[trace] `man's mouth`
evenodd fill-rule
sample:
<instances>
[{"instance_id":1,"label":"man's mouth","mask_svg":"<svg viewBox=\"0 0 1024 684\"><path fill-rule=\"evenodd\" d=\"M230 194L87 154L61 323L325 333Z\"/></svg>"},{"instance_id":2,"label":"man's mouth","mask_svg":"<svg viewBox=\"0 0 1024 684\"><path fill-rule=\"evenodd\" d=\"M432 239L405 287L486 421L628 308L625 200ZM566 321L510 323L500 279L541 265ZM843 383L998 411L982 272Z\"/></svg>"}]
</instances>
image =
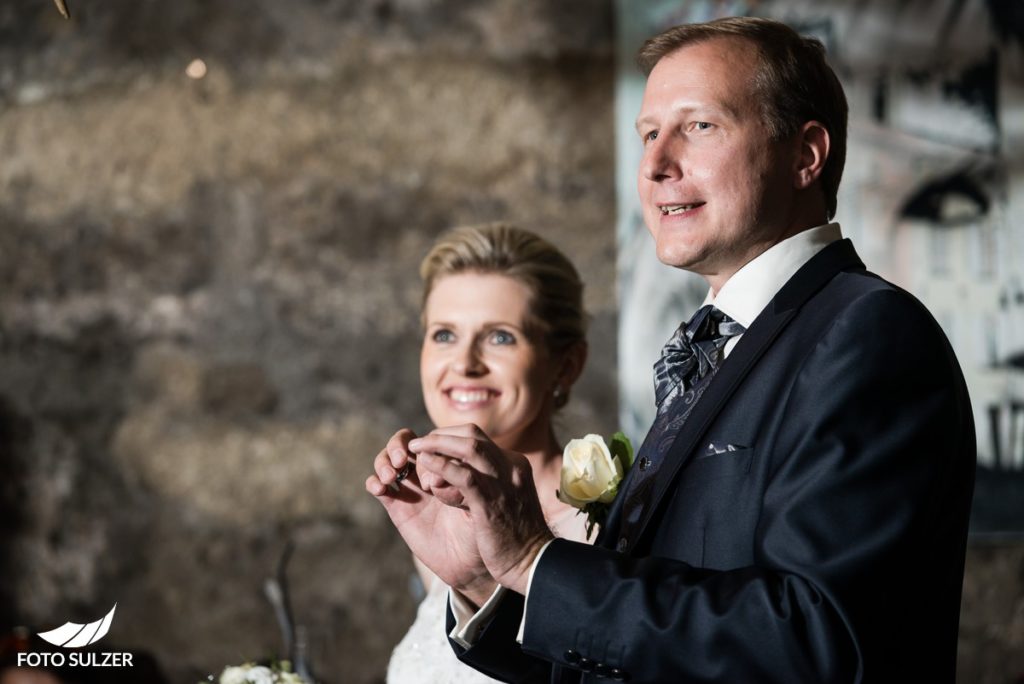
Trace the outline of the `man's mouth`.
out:
<instances>
[{"instance_id":1,"label":"man's mouth","mask_svg":"<svg viewBox=\"0 0 1024 684\"><path fill-rule=\"evenodd\" d=\"M704 202L694 202L696 203L680 204L668 204L659 206L660 213L665 216L682 214L704 205Z\"/></svg>"}]
</instances>

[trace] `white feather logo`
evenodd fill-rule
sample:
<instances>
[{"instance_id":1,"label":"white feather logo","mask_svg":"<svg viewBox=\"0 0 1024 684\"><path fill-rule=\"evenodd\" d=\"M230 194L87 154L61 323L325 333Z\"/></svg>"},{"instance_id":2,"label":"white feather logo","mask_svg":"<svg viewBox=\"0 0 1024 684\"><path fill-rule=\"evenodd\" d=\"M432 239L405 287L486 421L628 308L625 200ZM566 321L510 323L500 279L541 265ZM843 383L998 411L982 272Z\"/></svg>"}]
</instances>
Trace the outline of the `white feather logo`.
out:
<instances>
[{"instance_id":1,"label":"white feather logo","mask_svg":"<svg viewBox=\"0 0 1024 684\"><path fill-rule=\"evenodd\" d=\"M111 610L103 619L87 624L68 622L57 628L37 635L53 645L69 648L76 648L85 646L98 642L108 631L117 606L116 602Z\"/></svg>"}]
</instances>

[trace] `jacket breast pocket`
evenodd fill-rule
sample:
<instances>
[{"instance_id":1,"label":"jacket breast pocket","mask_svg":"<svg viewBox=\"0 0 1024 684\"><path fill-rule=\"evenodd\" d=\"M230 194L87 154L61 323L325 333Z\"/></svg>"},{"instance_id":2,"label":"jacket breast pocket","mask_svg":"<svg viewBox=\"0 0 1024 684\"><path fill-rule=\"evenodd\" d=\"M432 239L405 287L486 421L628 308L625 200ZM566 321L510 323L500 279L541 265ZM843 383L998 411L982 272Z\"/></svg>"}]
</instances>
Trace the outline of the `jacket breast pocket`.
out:
<instances>
[{"instance_id":1,"label":"jacket breast pocket","mask_svg":"<svg viewBox=\"0 0 1024 684\"><path fill-rule=\"evenodd\" d=\"M744 565L748 562L756 519L756 486L751 471L755 452L755 448L744 448L715 454L702 455L693 459L682 470L672 506L672 517L676 531L671 535L678 544L679 557L701 567L723 570Z\"/></svg>"},{"instance_id":2,"label":"jacket breast pocket","mask_svg":"<svg viewBox=\"0 0 1024 684\"><path fill-rule=\"evenodd\" d=\"M696 488L715 481L741 478L749 474L755 449L748 447L733 450L710 454L702 454L693 458L684 468L681 474L680 488L685 489Z\"/></svg>"}]
</instances>

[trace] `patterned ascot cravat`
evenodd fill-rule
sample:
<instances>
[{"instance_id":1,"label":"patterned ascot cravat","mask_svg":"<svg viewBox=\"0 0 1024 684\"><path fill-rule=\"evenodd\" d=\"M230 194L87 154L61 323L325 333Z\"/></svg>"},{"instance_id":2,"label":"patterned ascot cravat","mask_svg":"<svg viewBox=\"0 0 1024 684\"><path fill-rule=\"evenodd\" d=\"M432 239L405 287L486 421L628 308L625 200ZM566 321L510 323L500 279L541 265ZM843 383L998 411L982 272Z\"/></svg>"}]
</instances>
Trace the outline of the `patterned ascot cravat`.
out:
<instances>
[{"instance_id":1,"label":"patterned ascot cravat","mask_svg":"<svg viewBox=\"0 0 1024 684\"><path fill-rule=\"evenodd\" d=\"M676 400L695 388L701 379L716 371L724 356L724 348L729 338L744 333L745 327L711 305L703 305L688 322L680 326L663 348L661 357L654 365L654 378L656 401L659 414L666 412ZM688 404L696 401L696 396Z\"/></svg>"},{"instance_id":2,"label":"patterned ascot cravat","mask_svg":"<svg viewBox=\"0 0 1024 684\"><path fill-rule=\"evenodd\" d=\"M616 547L620 552L626 551L630 540L635 539L636 530L649 499L653 480L676 436L723 360L725 346L730 338L742 334L745 327L710 305L703 305L687 323L680 326L663 348L662 357L654 364L654 375L657 415L637 455L635 469L625 495L622 523L619 540Z\"/></svg>"}]
</instances>

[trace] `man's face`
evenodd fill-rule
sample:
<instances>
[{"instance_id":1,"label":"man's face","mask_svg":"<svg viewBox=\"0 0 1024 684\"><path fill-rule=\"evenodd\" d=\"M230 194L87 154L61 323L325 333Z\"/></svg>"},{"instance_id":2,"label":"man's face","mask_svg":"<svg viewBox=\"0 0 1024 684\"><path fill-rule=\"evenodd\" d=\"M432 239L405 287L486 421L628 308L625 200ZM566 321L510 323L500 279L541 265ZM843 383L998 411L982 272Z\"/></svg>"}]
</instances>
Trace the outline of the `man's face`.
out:
<instances>
[{"instance_id":1,"label":"man's face","mask_svg":"<svg viewBox=\"0 0 1024 684\"><path fill-rule=\"evenodd\" d=\"M793 220L795 154L792 143L773 143L763 123L753 87L757 53L751 44L741 39L719 38L685 47L662 58L649 75L636 127L645 147L638 175L638 187L646 225L655 239L658 257L663 263L692 271L705 277L716 291L735 271L776 242L788 236Z\"/></svg>"}]
</instances>

